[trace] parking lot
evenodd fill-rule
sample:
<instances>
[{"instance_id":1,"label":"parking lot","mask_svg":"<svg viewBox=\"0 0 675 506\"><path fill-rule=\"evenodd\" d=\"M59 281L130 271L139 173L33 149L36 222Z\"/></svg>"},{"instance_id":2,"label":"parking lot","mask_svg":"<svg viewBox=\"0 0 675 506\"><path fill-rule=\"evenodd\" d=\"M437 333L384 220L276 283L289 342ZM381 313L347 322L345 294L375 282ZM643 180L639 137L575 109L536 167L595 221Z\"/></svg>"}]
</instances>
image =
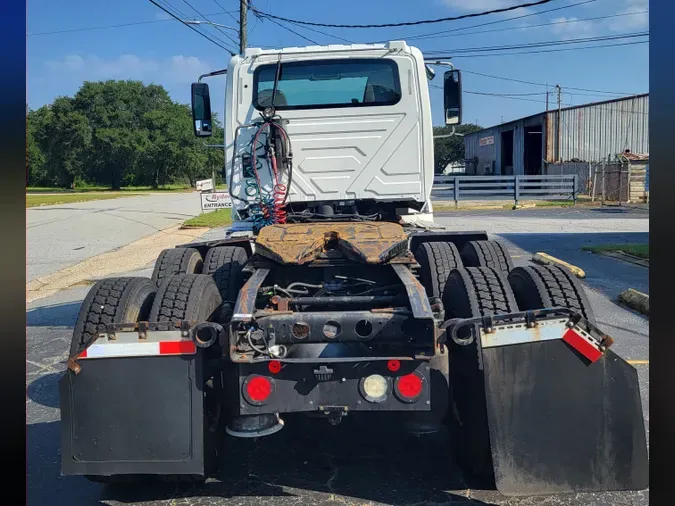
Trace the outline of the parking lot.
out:
<instances>
[{"instance_id":1,"label":"parking lot","mask_svg":"<svg viewBox=\"0 0 675 506\"><path fill-rule=\"evenodd\" d=\"M224 461L218 476L201 488L162 484L137 488L122 488L91 483L83 478L60 476L59 441L60 437L57 383L63 372L66 353L79 306L90 287L82 285L30 303L27 309L27 406L28 504L71 505L220 505L394 505L439 506L449 504L524 505L648 505L649 492L586 494L517 498L507 498L495 491L467 489L451 459L445 432L419 438L405 434L382 418L365 425L348 417L335 428L325 421L302 417L285 417L286 427L277 434L255 441L229 441ZM648 213L638 210L611 212L578 209L510 211L453 211L437 215L437 222L457 230L485 230L506 242L517 266L528 263L532 253L541 250L581 267L588 274L584 282L600 327L615 338L614 350L626 360L634 361L639 376L645 419L648 425L649 388L648 319L615 303L619 291L631 287L648 293L648 269L581 251L582 246L606 243L644 242L648 240ZM128 274L149 276L151 271L147 268ZM208 235L214 237L222 232L213 229Z\"/></svg>"}]
</instances>

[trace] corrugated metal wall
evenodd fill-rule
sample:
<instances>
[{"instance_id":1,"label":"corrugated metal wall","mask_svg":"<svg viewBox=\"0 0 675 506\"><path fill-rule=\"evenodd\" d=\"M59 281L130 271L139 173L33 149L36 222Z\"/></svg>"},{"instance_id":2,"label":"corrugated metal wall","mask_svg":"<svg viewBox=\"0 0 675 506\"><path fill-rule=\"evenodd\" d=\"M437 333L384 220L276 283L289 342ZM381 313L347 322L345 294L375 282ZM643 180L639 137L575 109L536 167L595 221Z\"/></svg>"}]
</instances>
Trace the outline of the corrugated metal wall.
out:
<instances>
[{"instance_id":1,"label":"corrugated metal wall","mask_svg":"<svg viewBox=\"0 0 675 506\"><path fill-rule=\"evenodd\" d=\"M524 157L525 127L541 124L543 120L543 114L522 119L509 123L482 130L465 136L465 159L469 160L475 157L479 159L477 175L485 174L485 166L494 164L495 174L504 174L504 169L501 165L502 137L503 132L513 131L513 175L524 175ZM494 137L494 144L480 146L479 139Z\"/></svg>"},{"instance_id":2,"label":"corrugated metal wall","mask_svg":"<svg viewBox=\"0 0 675 506\"><path fill-rule=\"evenodd\" d=\"M564 162L574 158L585 161L596 162L609 155L614 155L628 149L635 153L649 153L649 95L643 95L617 101L576 107L561 111L561 150L559 156ZM547 116L546 160L550 162L556 161L558 140L557 129L557 111L550 111Z\"/></svg>"},{"instance_id":3,"label":"corrugated metal wall","mask_svg":"<svg viewBox=\"0 0 675 506\"><path fill-rule=\"evenodd\" d=\"M499 136L496 129L487 129L464 136L465 148L465 160L471 160L477 157L478 161L474 169L474 174L481 175L485 175L485 166L493 167L493 165L496 161L497 153L497 142L499 142ZM480 146L480 139L489 137L494 136L494 143L482 146ZM467 170L471 167L467 163Z\"/></svg>"}]
</instances>

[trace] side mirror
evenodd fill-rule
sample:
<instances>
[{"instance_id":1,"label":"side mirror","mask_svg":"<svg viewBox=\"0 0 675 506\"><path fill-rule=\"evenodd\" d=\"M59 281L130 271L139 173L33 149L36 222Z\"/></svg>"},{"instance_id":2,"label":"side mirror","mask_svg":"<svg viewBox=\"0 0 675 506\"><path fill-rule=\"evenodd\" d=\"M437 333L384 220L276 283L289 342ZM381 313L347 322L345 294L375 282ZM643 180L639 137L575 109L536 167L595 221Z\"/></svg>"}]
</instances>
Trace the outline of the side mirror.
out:
<instances>
[{"instance_id":1,"label":"side mirror","mask_svg":"<svg viewBox=\"0 0 675 506\"><path fill-rule=\"evenodd\" d=\"M207 137L212 135L211 107L210 102L210 98L208 85L204 83L192 83L191 89L192 101L192 112L194 131L196 137Z\"/></svg>"},{"instance_id":2,"label":"side mirror","mask_svg":"<svg viewBox=\"0 0 675 506\"><path fill-rule=\"evenodd\" d=\"M461 97L462 93L461 86L461 75L459 70L446 71L444 75L444 99L445 121L445 125L457 125L461 124Z\"/></svg>"}]
</instances>

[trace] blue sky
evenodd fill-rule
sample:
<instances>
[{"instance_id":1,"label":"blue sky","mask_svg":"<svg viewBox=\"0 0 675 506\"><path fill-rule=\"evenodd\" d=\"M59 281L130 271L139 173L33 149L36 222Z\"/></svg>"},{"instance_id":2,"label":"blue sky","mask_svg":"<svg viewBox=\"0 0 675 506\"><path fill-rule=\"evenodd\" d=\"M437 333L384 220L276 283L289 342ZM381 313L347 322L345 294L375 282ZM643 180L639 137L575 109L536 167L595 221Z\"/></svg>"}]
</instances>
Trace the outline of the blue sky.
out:
<instances>
[{"instance_id":1,"label":"blue sky","mask_svg":"<svg viewBox=\"0 0 675 506\"><path fill-rule=\"evenodd\" d=\"M227 66L229 53L189 29L146 0L117 0L105 2L94 0L31 0L27 5L27 98L30 108L37 108L62 95L73 95L84 80L133 79L162 84L175 100L188 103L190 84L200 74ZM458 69L563 87L563 105L577 104L615 98L611 95L570 89L575 88L623 93L648 93L648 44L545 53L459 58L453 60ZM648 14L624 14L648 10L648 0L591 0L583 4L547 13L424 39L408 40L427 53L477 47L523 44L632 33L648 31ZM262 11L288 18L338 24L388 23L459 15L522 3L526 0L349 0L324 2L253 0L253 4ZM464 93L463 120L488 126L545 110L545 87L485 77L464 72L463 90L484 93L513 94L542 93L508 98ZM579 3L584 0L553 0L549 4L483 17L436 24L397 28L361 29L315 28L322 32L358 42L406 39L411 36L458 29ZM201 19L192 7L214 22L237 27L239 0L181 0L163 0L190 19ZM308 41L267 20L262 21L249 14L249 46L277 47L311 45ZM209 81L214 109L222 115L224 78L213 78ZM289 28L321 44L342 43L337 39L296 26ZM442 123L441 90L432 88L432 104L434 124ZM131 26L40 35L45 32L89 28L138 22L148 22ZM236 50L234 43L212 27L204 27L212 36L220 38ZM618 14L618 16L590 21L575 21ZM235 31L225 30L234 40L238 39ZM616 40L620 44L645 39ZM615 41L587 43L591 45L611 44ZM557 23L533 28L543 23Z\"/></svg>"}]
</instances>

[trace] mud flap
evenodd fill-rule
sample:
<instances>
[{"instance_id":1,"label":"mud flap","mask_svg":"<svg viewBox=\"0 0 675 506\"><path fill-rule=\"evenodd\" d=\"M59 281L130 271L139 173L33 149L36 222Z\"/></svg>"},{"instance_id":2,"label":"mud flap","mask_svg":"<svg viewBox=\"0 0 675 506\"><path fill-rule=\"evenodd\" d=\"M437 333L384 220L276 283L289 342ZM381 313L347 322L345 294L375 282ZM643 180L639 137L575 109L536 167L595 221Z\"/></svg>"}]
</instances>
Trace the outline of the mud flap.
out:
<instances>
[{"instance_id":1,"label":"mud flap","mask_svg":"<svg viewBox=\"0 0 675 506\"><path fill-rule=\"evenodd\" d=\"M60 381L61 439L62 475L96 475L103 476L128 474L203 475L205 471L203 391L200 387L202 374L201 361L196 355L126 357L82 360L76 366L68 370Z\"/></svg>"},{"instance_id":2,"label":"mud flap","mask_svg":"<svg viewBox=\"0 0 675 506\"><path fill-rule=\"evenodd\" d=\"M598 358L588 359L564 340L556 339L505 345L486 342L483 335L481 346L490 442L497 488L504 495L515 496L578 492L641 490L648 488L648 459L644 422L636 369L608 349Z\"/></svg>"}]
</instances>

